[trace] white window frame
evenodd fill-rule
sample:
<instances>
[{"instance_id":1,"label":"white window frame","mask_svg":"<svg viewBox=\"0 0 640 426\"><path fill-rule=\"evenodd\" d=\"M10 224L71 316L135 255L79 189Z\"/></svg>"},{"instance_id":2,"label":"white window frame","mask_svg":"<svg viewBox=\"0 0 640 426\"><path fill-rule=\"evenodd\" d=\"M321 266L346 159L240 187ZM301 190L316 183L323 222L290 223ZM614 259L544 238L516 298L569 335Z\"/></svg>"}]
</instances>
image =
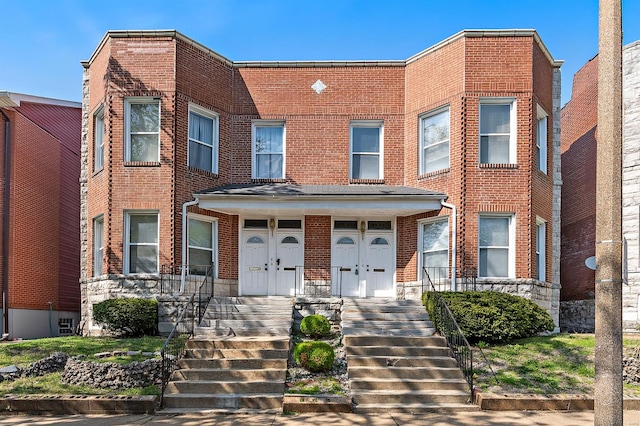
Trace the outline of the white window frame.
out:
<instances>
[{"instance_id":1,"label":"white window frame","mask_svg":"<svg viewBox=\"0 0 640 426\"><path fill-rule=\"evenodd\" d=\"M192 142L203 145L212 149L212 163L209 168L204 170L217 174L218 172L219 133L219 114L195 104L190 103L189 106L187 138L188 139L187 148L187 162L188 166L196 168L198 167L189 164L190 156L190 147ZM191 120L191 115L192 113L212 120L212 144L211 146L202 141L190 138Z\"/></svg>"},{"instance_id":2,"label":"white window frame","mask_svg":"<svg viewBox=\"0 0 640 426\"><path fill-rule=\"evenodd\" d=\"M124 212L125 232L124 236L123 265L123 274L130 274L130 246L132 246L130 239L131 239L130 230L130 220L132 216L141 215L156 215L157 219L157 243L137 243L134 245L144 245L155 246L157 247L156 266L156 273L151 272L147 274L158 274L160 266L159 263L160 252L159 248L160 244L160 215L158 210L129 210Z\"/></svg>"},{"instance_id":3,"label":"white window frame","mask_svg":"<svg viewBox=\"0 0 640 426\"><path fill-rule=\"evenodd\" d=\"M424 226L440 222L447 222L447 232L448 236L447 243L447 268L451 267L450 266L450 255L451 245L450 238L451 240L449 217L447 216L437 216L434 217L418 220L418 244L419 252L418 265L419 265L417 277L419 281L422 277L422 271L424 266L424 255L425 251L424 244ZM441 250L433 250L436 251L443 251Z\"/></svg>"},{"instance_id":4,"label":"white window frame","mask_svg":"<svg viewBox=\"0 0 640 426\"><path fill-rule=\"evenodd\" d=\"M134 97L130 98L125 98L125 154L124 162L139 161L131 159L131 125L130 121L131 113L131 105L136 104L158 104L158 131L154 132L136 133L139 134L157 134L157 149L158 155L154 162L160 162L160 132L162 124L161 121L161 103L158 98L148 97Z\"/></svg>"},{"instance_id":5,"label":"white window frame","mask_svg":"<svg viewBox=\"0 0 640 426\"><path fill-rule=\"evenodd\" d=\"M493 279L497 278L502 279L514 279L515 277L515 214L510 213L506 214L490 213L480 213L478 220L478 279ZM480 246L481 220L484 218L501 218L501 219L505 218L509 219L508 230L508 246ZM508 276L481 276L481 257L480 253L482 248L490 249L493 248L508 248Z\"/></svg>"},{"instance_id":6,"label":"white window frame","mask_svg":"<svg viewBox=\"0 0 640 426\"><path fill-rule=\"evenodd\" d=\"M546 221L538 216L536 219L536 233L535 238L536 260L536 278L540 281L546 282Z\"/></svg>"},{"instance_id":7,"label":"white window frame","mask_svg":"<svg viewBox=\"0 0 640 426\"><path fill-rule=\"evenodd\" d=\"M284 120L252 120L252 133L251 137L252 141L251 147L252 151L252 179L284 179L286 175L286 124ZM263 152L257 155L256 148L256 128L261 127L282 127L282 153L274 152ZM282 176L271 176L267 178L257 176L257 156L263 154L282 154Z\"/></svg>"},{"instance_id":8,"label":"white window frame","mask_svg":"<svg viewBox=\"0 0 640 426\"><path fill-rule=\"evenodd\" d=\"M542 173L547 174L547 164L548 160L547 156L548 144L548 114L538 104L537 109L537 117L536 140L537 167Z\"/></svg>"},{"instance_id":9,"label":"white window frame","mask_svg":"<svg viewBox=\"0 0 640 426\"><path fill-rule=\"evenodd\" d=\"M366 180L371 179L380 180L384 179L384 121L380 120L355 120L350 122L350 179L355 180ZM370 152L354 152L353 147L353 138L354 128L379 128L379 148L378 155L378 168L379 174L377 178L363 178L354 176L353 161L354 155L377 155Z\"/></svg>"},{"instance_id":10,"label":"white window frame","mask_svg":"<svg viewBox=\"0 0 640 426\"><path fill-rule=\"evenodd\" d=\"M481 98L479 104L479 110L478 131L479 135L478 144L478 151L479 155L478 159L480 164L496 164L489 162L482 162L482 145L481 140L483 136L496 136L505 135L505 133L481 133L481 125L482 105L510 105L510 117L509 148L509 164L517 164L517 104L515 98Z\"/></svg>"},{"instance_id":11,"label":"white window frame","mask_svg":"<svg viewBox=\"0 0 640 426\"><path fill-rule=\"evenodd\" d=\"M450 167L450 141L451 125L450 108L449 105L441 107L419 116L419 169L421 175L445 169ZM449 114L448 131L448 136L446 140L439 141L435 144L428 147L425 145L424 136L424 122L429 119L445 112ZM447 144L447 166L439 169L430 170L426 170L426 165L424 161L425 150L445 143Z\"/></svg>"},{"instance_id":12,"label":"white window frame","mask_svg":"<svg viewBox=\"0 0 640 426\"><path fill-rule=\"evenodd\" d=\"M92 276L95 277L102 275L103 268L104 250L104 215L98 215L93 220L93 263Z\"/></svg>"},{"instance_id":13,"label":"white window frame","mask_svg":"<svg viewBox=\"0 0 640 426\"><path fill-rule=\"evenodd\" d=\"M212 255L212 261L214 264L214 277L218 277L218 218L192 213L188 213L187 218L188 218L187 223L187 265L190 265L189 250L192 246L189 245L189 219L191 219L204 222L208 222L212 224L212 249L211 247ZM208 248L194 246L193 248L203 250Z\"/></svg>"},{"instance_id":14,"label":"white window frame","mask_svg":"<svg viewBox=\"0 0 640 426\"><path fill-rule=\"evenodd\" d=\"M98 171L104 168L104 136L105 132L104 113L104 108L102 105L94 114L93 118L94 128L94 152L93 161L94 159L93 170L94 172Z\"/></svg>"}]
</instances>

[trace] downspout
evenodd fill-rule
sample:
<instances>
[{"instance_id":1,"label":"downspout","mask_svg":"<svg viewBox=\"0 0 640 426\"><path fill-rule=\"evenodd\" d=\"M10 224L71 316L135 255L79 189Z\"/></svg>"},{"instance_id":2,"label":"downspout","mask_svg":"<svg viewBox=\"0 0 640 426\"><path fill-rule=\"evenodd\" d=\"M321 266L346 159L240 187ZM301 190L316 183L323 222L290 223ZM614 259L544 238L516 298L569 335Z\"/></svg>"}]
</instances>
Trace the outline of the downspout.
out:
<instances>
[{"instance_id":1,"label":"downspout","mask_svg":"<svg viewBox=\"0 0 640 426\"><path fill-rule=\"evenodd\" d=\"M451 290L456 291L457 284L456 281L456 268L457 246L457 210L455 205L448 203L441 199L441 205L444 207L452 210L452 220L453 224L452 235L452 244L451 277L451 284L452 282Z\"/></svg>"},{"instance_id":2,"label":"downspout","mask_svg":"<svg viewBox=\"0 0 640 426\"><path fill-rule=\"evenodd\" d=\"M182 210L182 236L181 259L181 282L179 294L183 294L185 288L186 274L187 250L187 208L190 206L197 205L200 200L196 197L194 200L183 203Z\"/></svg>"},{"instance_id":3,"label":"downspout","mask_svg":"<svg viewBox=\"0 0 640 426\"><path fill-rule=\"evenodd\" d=\"M9 334L8 297L9 286L8 283L8 262L10 216L9 212L10 200L10 176L11 126L10 120L4 110L0 110L5 119L5 130L4 175L3 177L5 185L4 189L3 212L3 235L2 242L3 252L2 265L3 269L2 278L3 282L2 287L3 325L3 334Z\"/></svg>"}]
</instances>

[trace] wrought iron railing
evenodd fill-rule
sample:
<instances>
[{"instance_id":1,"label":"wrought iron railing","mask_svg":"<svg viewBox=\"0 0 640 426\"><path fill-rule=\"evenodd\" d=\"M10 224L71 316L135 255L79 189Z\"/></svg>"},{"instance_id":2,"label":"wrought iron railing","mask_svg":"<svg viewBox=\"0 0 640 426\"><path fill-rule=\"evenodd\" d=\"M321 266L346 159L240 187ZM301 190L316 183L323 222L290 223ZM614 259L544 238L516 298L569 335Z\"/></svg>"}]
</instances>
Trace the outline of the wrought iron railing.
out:
<instances>
[{"instance_id":1,"label":"wrought iron railing","mask_svg":"<svg viewBox=\"0 0 640 426\"><path fill-rule=\"evenodd\" d=\"M215 285L214 276L214 264L210 264L207 268L201 285L198 290L198 302L197 306L198 322L199 325L202 320L207 308L208 307L212 297L213 297L215 293L214 283Z\"/></svg>"},{"instance_id":2,"label":"wrought iron railing","mask_svg":"<svg viewBox=\"0 0 640 426\"><path fill-rule=\"evenodd\" d=\"M202 282L203 278L212 277L215 271L214 264L208 264L204 265L184 265L184 285L183 294L192 294L198 289ZM160 277L160 288L161 294L175 294L180 292L182 284L183 265L162 265Z\"/></svg>"},{"instance_id":3,"label":"wrought iron railing","mask_svg":"<svg viewBox=\"0 0 640 426\"><path fill-rule=\"evenodd\" d=\"M329 297L333 296L342 297L342 280L345 269L338 266L311 266L307 265L303 266L295 266L295 296Z\"/></svg>"},{"instance_id":4,"label":"wrought iron railing","mask_svg":"<svg viewBox=\"0 0 640 426\"><path fill-rule=\"evenodd\" d=\"M445 338L450 349L470 388L472 399L473 397L473 381L474 377L473 362L473 352L470 345L456 321L449 308L436 288L429 275L427 268L423 268L423 290L426 286L430 292L434 295L433 308L436 312L432 320L437 329Z\"/></svg>"},{"instance_id":5,"label":"wrought iron railing","mask_svg":"<svg viewBox=\"0 0 640 426\"><path fill-rule=\"evenodd\" d=\"M438 291L476 291L477 279L477 268L467 268L460 270L455 270L449 267L424 267L423 270L426 271L434 288ZM424 279L422 282L422 292L431 291ZM452 272L455 272L457 276L455 282L455 286L453 285Z\"/></svg>"}]
</instances>

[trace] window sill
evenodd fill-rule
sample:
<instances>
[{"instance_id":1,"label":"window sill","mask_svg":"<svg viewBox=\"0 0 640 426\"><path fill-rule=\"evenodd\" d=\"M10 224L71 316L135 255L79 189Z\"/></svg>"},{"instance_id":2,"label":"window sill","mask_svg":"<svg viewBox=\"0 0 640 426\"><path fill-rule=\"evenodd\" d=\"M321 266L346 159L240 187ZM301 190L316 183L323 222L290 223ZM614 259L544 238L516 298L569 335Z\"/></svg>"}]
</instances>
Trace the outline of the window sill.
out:
<instances>
[{"instance_id":1,"label":"window sill","mask_svg":"<svg viewBox=\"0 0 640 426\"><path fill-rule=\"evenodd\" d=\"M188 168L189 172L193 173L197 173L203 175L210 176L208 177L219 178L218 173L214 173L214 172L190 166L188 166Z\"/></svg>"},{"instance_id":2,"label":"window sill","mask_svg":"<svg viewBox=\"0 0 640 426\"><path fill-rule=\"evenodd\" d=\"M484 169L519 169L518 164L514 163L479 163L479 168Z\"/></svg>"},{"instance_id":3,"label":"window sill","mask_svg":"<svg viewBox=\"0 0 640 426\"><path fill-rule=\"evenodd\" d=\"M272 178L274 179L266 178L253 178L252 181L254 183L287 183L287 180L283 178Z\"/></svg>"},{"instance_id":4,"label":"window sill","mask_svg":"<svg viewBox=\"0 0 640 426\"><path fill-rule=\"evenodd\" d=\"M385 183L384 179L350 179L348 184L383 184Z\"/></svg>"},{"instance_id":5,"label":"window sill","mask_svg":"<svg viewBox=\"0 0 640 426\"><path fill-rule=\"evenodd\" d=\"M446 174L450 172L450 168L444 168L446 169L442 169L422 174L418 176L418 180L428 179L428 178L441 175Z\"/></svg>"},{"instance_id":6,"label":"window sill","mask_svg":"<svg viewBox=\"0 0 640 426\"><path fill-rule=\"evenodd\" d=\"M160 167L162 163L158 162L151 162L125 161L124 164L125 167Z\"/></svg>"},{"instance_id":7,"label":"window sill","mask_svg":"<svg viewBox=\"0 0 640 426\"><path fill-rule=\"evenodd\" d=\"M99 169L98 169L94 171L93 170L92 177L95 177L102 173L104 171L104 167L103 167Z\"/></svg>"}]
</instances>

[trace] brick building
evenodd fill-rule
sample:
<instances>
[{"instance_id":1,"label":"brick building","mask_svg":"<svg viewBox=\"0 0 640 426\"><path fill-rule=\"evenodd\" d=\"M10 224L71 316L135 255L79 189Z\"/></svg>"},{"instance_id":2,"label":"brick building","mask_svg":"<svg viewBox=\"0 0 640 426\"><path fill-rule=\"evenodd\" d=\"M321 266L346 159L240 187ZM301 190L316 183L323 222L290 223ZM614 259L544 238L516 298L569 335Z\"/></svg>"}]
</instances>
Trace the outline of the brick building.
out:
<instances>
[{"instance_id":1,"label":"brick building","mask_svg":"<svg viewBox=\"0 0 640 426\"><path fill-rule=\"evenodd\" d=\"M574 76L571 100L564 106L561 113L563 180L562 202L561 311L561 328L570 330L593 331L595 324L595 273L585 265L585 260L595 254L596 176L597 118L597 83L598 60L597 55L582 67ZM622 225L623 238L626 242L628 284L622 286L623 296L623 321L625 328L636 328L640 320L640 247L638 242L640 209L640 159L640 100L640 42L635 42L623 47L623 126L622 203L623 210Z\"/></svg>"},{"instance_id":2,"label":"brick building","mask_svg":"<svg viewBox=\"0 0 640 426\"><path fill-rule=\"evenodd\" d=\"M72 334L80 318L79 256L80 252L79 224L80 200L79 190L81 135L81 104L77 103L8 92L0 92L0 174L2 178L0 201L2 220L1 264L3 320L1 330L12 338L33 338Z\"/></svg>"},{"instance_id":3,"label":"brick building","mask_svg":"<svg viewBox=\"0 0 640 426\"><path fill-rule=\"evenodd\" d=\"M82 279L83 318L90 333L91 304L108 297L158 294L158 276L163 265L186 265L185 274L197 273L198 265L214 264L217 295L295 295L306 294L363 297L419 297L426 268L432 278L450 288L463 283L450 277L473 274L477 286L528 296L549 310L557 321L559 292L560 198L560 153L559 122L561 61L554 60L534 30L484 31L463 31L406 60L362 61L234 62L175 31L109 31L84 66L82 193Z\"/></svg>"}]
</instances>

